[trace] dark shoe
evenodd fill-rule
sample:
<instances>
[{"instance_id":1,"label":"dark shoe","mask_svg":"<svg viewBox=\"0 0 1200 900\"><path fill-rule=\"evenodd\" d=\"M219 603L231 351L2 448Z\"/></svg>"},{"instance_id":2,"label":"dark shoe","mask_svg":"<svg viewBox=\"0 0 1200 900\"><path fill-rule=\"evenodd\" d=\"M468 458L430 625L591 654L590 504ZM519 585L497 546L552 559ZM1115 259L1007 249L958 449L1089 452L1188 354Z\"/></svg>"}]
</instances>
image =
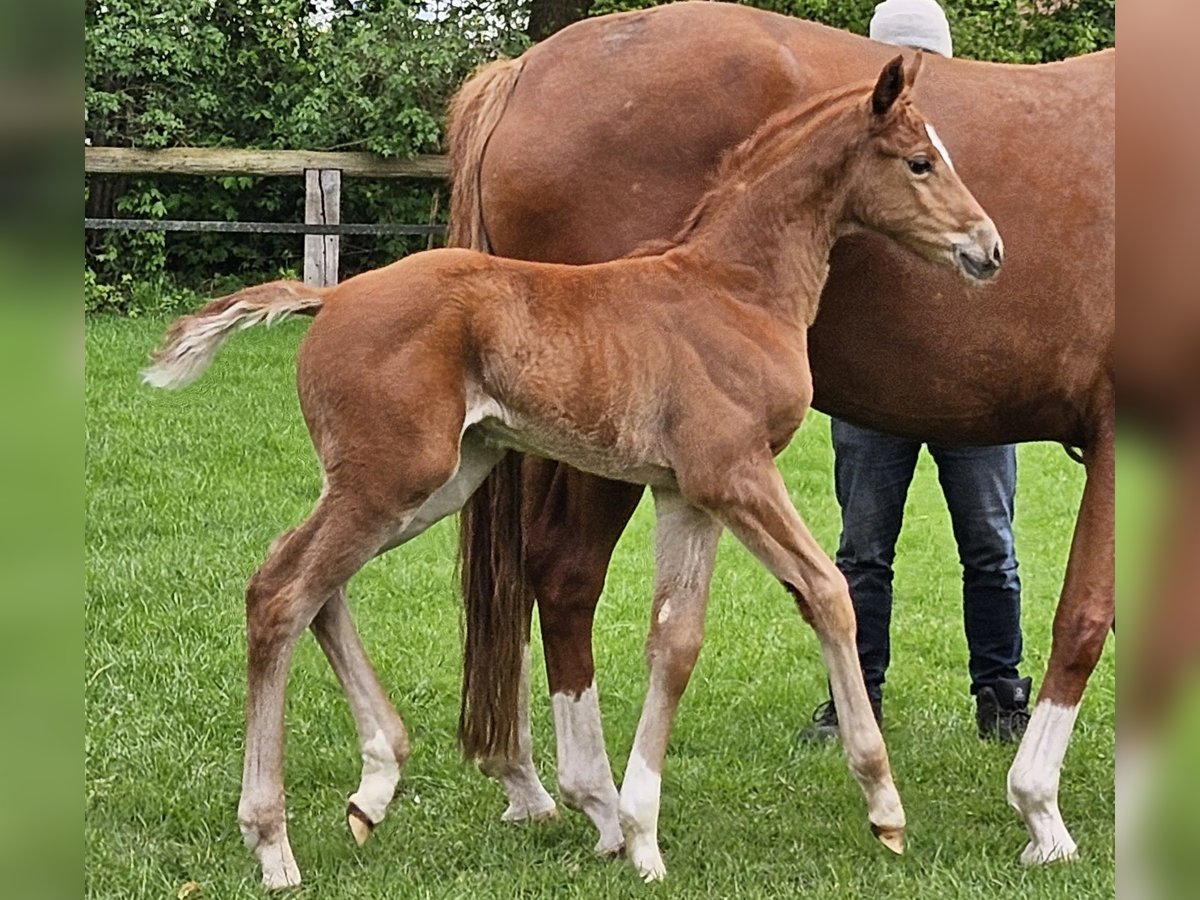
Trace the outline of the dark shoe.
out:
<instances>
[{"instance_id":1,"label":"dark shoe","mask_svg":"<svg viewBox=\"0 0 1200 900\"><path fill-rule=\"evenodd\" d=\"M817 706L813 713L811 724L804 728L798 735L797 740L803 743L810 743L839 738L839 729L838 716L835 704L831 699ZM871 697L870 701L875 720L882 728L882 699Z\"/></svg>"},{"instance_id":2,"label":"dark shoe","mask_svg":"<svg viewBox=\"0 0 1200 900\"><path fill-rule=\"evenodd\" d=\"M1003 743L1015 743L1021 740L1029 720L1028 704L1031 688L1031 677L1017 679L1002 679L979 687L976 695L977 707L977 725L980 738L997 740Z\"/></svg>"}]
</instances>

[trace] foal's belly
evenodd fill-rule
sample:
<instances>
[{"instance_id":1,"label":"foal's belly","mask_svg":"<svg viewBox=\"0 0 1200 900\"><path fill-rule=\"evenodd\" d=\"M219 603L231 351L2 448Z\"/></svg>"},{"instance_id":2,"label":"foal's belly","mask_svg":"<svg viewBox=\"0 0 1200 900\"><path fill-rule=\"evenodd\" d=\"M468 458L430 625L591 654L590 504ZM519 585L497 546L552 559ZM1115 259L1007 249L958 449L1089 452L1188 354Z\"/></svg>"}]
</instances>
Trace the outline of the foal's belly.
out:
<instances>
[{"instance_id":1,"label":"foal's belly","mask_svg":"<svg viewBox=\"0 0 1200 900\"><path fill-rule=\"evenodd\" d=\"M563 462L575 468L605 478L650 486L673 487L676 483L674 471L653 440L627 431L592 431L569 424L533 420L490 399L468 415L468 424L473 424L491 444Z\"/></svg>"}]
</instances>

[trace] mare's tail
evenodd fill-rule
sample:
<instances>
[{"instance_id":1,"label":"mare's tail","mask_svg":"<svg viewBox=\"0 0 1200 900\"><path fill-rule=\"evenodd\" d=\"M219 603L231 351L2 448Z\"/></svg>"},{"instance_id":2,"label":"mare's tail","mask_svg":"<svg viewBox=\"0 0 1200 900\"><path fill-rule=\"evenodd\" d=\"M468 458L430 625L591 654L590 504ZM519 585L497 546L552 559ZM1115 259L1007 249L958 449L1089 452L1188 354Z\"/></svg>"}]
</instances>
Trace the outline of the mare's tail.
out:
<instances>
[{"instance_id":1,"label":"mare's tail","mask_svg":"<svg viewBox=\"0 0 1200 900\"><path fill-rule=\"evenodd\" d=\"M220 347L235 329L244 329L260 323L268 325L289 314L316 315L331 288L320 288L293 281L275 281L251 287L212 301L195 313L181 317L170 326L161 345L152 355L151 365L142 372L143 381L155 387L173 389L182 388L195 380L208 368Z\"/></svg>"},{"instance_id":2,"label":"mare's tail","mask_svg":"<svg viewBox=\"0 0 1200 900\"><path fill-rule=\"evenodd\" d=\"M483 156L494 129L505 110L523 67L523 59L498 60L481 67L455 94L449 107L447 140L453 180L451 202L448 245L488 252L492 250L484 225L480 184Z\"/></svg>"},{"instance_id":3,"label":"mare's tail","mask_svg":"<svg viewBox=\"0 0 1200 900\"><path fill-rule=\"evenodd\" d=\"M505 456L463 508L460 516L459 555L465 618L464 667L458 736L463 753L469 758L514 758L518 751L518 716L524 648L528 640L533 596L525 565L521 516L521 456L511 452ZM495 61L482 68L458 91L450 107L448 139L453 181L448 244L487 252L492 249L484 226L480 179L484 153L495 126L503 114L524 63L519 59Z\"/></svg>"}]
</instances>

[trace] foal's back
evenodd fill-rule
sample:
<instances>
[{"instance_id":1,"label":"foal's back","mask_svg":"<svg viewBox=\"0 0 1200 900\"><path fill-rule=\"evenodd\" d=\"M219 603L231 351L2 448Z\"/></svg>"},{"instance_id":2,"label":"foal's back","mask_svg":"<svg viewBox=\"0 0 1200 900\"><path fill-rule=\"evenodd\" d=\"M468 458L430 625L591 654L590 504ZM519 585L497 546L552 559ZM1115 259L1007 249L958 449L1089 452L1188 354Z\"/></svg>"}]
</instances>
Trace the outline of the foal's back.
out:
<instances>
[{"instance_id":1,"label":"foal's back","mask_svg":"<svg viewBox=\"0 0 1200 900\"><path fill-rule=\"evenodd\" d=\"M803 332L784 327L763 309L742 302L736 283L727 283L720 270L679 252L579 267L508 260L463 249L445 249L418 254L344 282L328 298L301 346L297 373L301 405L326 470L359 455L389 454L398 434L428 448L427 459L453 457L461 430L479 423L497 441L609 477L649 484L673 483L676 462L710 447L720 452L723 433L734 443L758 434L764 447L780 450L799 423L811 395ZM430 482L443 473L431 463Z\"/></svg>"}]
</instances>

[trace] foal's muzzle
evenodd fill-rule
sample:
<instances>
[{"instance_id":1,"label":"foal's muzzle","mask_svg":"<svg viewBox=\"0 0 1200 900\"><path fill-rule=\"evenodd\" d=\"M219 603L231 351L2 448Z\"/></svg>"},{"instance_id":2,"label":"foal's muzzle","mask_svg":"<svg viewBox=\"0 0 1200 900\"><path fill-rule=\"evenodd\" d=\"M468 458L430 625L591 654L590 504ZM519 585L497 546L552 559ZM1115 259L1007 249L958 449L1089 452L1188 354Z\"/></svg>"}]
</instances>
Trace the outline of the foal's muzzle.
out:
<instances>
[{"instance_id":1,"label":"foal's muzzle","mask_svg":"<svg viewBox=\"0 0 1200 900\"><path fill-rule=\"evenodd\" d=\"M1004 253L1002 240L993 223L989 220L974 227L967 240L955 244L954 251L955 259L963 272L969 279L980 281L988 280L997 274L1002 266Z\"/></svg>"}]
</instances>

